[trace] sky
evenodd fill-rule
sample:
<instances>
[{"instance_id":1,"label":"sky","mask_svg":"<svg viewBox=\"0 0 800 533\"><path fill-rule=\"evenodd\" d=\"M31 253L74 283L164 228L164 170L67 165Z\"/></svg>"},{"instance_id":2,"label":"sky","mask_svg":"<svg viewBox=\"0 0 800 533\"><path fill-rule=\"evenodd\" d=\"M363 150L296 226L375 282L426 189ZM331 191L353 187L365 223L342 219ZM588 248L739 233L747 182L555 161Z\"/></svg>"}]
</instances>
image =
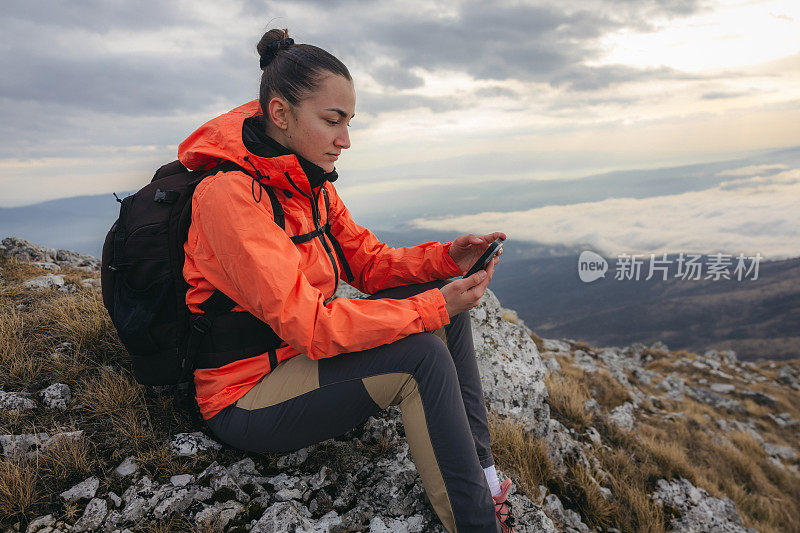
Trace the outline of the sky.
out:
<instances>
[{"instance_id":1,"label":"sky","mask_svg":"<svg viewBox=\"0 0 800 533\"><path fill-rule=\"evenodd\" d=\"M800 200L800 165L796 157L750 160L800 145L800 3L795 0L736 1L668 0L576 0L532 2L368 2L361 0L134 2L113 1L3 2L0 37L0 207L18 206L61 197L135 190L144 185L157 167L176 158L177 145L202 123L257 96L260 72L255 46L264 30L285 26L296 41L318 45L340 58L354 75L357 115L351 122L351 146L337 162L337 189L354 215L391 207L396 197L422 196L439 211L398 210L418 227L476 232L503 231L511 238L554 243L587 243L611 255L633 251L757 251L774 258L799 256L798 218L791 207ZM547 205L521 205L518 200L544 184L554 191L561 185L580 192ZM715 171L706 170L695 186L686 185L695 175L685 169L721 161L731 163ZM655 186L647 178L660 169L675 169ZM622 190L611 177L632 170ZM454 204L472 205L468 214ZM504 210L499 191L510 201Z\"/></svg>"}]
</instances>

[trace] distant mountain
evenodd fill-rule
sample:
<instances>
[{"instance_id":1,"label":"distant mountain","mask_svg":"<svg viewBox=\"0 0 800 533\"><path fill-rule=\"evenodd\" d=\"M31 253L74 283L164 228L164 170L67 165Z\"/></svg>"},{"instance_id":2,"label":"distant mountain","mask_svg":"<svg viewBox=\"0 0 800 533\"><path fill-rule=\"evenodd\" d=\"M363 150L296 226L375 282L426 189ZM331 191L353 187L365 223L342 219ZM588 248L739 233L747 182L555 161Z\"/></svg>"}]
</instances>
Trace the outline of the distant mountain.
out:
<instances>
[{"instance_id":1,"label":"distant mountain","mask_svg":"<svg viewBox=\"0 0 800 533\"><path fill-rule=\"evenodd\" d=\"M119 205L112 194L104 194L57 199L28 206L9 208L0 208L0 238L14 236L45 246L76 251L100 258L104 237L119 214ZM131 193L116 193L121 198Z\"/></svg>"},{"instance_id":2,"label":"distant mountain","mask_svg":"<svg viewBox=\"0 0 800 533\"><path fill-rule=\"evenodd\" d=\"M515 310L531 329L543 337L554 338L567 337L603 346L623 346L635 342L647 344L662 340L672 349L686 349L700 353L707 349L734 349L743 360L764 359L782 360L800 357L800 258L760 263L758 280L681 280L673 277L665 281L655 277L650 280L615 280L612 272L592 283L584 283L578 278L577 255L572 256L501 262L491 286L504 305Z\"/></svg>"}]
</instances>

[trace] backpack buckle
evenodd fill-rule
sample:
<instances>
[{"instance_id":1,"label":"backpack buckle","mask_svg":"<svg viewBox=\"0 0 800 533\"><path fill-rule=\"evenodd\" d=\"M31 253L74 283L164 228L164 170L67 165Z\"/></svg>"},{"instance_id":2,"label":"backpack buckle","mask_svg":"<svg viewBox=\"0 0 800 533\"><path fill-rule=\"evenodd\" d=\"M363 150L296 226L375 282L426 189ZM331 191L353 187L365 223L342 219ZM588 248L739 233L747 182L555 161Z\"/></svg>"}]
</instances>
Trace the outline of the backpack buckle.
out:
<instances>
[{"instance_id":1,"label":"backpack buckle","mask_svg":"<svg viewBox=\"0 0 800 533\"><path fill-rule=\"evenodd\" d=\"M206 316L201 314L194 317L192 324L193 329L202 334L204 334L211 329L212 323Z\"/></svg>"},{"instance_id":2,"label":"backpack buckle","mask_svg":"<svg viewBox=\"0 0 800 533\"><path fill-rule=\"evenodd\" d=\"M180 194L176 191L164 191L160 189L157 189L154 196L154 201L157 203L161 203L172 204L176 202Z\"/></svg>"}]
</instances>

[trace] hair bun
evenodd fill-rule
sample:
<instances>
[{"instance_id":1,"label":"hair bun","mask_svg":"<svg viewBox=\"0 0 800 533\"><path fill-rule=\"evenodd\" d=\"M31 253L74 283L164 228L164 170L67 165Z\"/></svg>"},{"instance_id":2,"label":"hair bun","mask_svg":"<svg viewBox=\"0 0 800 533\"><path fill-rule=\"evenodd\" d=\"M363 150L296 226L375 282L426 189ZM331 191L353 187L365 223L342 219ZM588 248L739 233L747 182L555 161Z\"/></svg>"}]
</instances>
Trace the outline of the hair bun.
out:
<instances>
[{"instance_id":1,"label":"hair bun","mask_svg":"<svg viewBox=\"0 0 800 533\"><path fill-rule=\"evenodd\" d=\"M292 45L295 42L291 39L287 28L280 29L274 28L265 33L256 45L257 52L260 58L260 65L262 70L274 57L278 50L285 48L290 46L289 41Z\"/></svg>"}]
</instances>

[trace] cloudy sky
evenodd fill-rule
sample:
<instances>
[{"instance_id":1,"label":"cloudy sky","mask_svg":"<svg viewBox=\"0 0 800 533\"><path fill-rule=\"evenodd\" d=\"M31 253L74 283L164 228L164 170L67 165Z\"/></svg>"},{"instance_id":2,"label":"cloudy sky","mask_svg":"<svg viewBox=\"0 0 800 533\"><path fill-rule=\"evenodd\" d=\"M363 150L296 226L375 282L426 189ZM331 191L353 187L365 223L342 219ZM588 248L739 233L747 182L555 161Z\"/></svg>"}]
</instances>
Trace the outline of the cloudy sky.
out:
<instances>
[{"instance_id":1,"label":"cloudy sky","mask_svg":"<svg viewBox=\"0 0 800 533\"><path fill-rule=\"evenodd\" d=\"M752 161L780 149L800 147L800 3L795 0L738 1L573 0L541 2L369 2L362 0L267 2L248 0L225 2L30 1L4 2L0 30L0 207L18 206L61 197L138 189L159 165L175 158L177 146L200 123L256 97L260 72L254 45L266 29L286 26L297 41L319 45L343 60L354 76L357 98L351 149L339 159L337 188L354 215L368 215L389 198L424 196L437 212L407 210L417 226L470 232L503 230L512 238L551 242L588 242L612 255L626 251L688 251L687 247L769 252L772 257L799 256L798 219L791 206L800 199L800 167L796 151ZM553 202L501 205L547 184ZM695 175L685 169L722 160L731 164ZM560 183L576 194L554 198ZM621 171L639 172L625 175L625 187L614 188Z\"/></svg>"}]
</instances>

